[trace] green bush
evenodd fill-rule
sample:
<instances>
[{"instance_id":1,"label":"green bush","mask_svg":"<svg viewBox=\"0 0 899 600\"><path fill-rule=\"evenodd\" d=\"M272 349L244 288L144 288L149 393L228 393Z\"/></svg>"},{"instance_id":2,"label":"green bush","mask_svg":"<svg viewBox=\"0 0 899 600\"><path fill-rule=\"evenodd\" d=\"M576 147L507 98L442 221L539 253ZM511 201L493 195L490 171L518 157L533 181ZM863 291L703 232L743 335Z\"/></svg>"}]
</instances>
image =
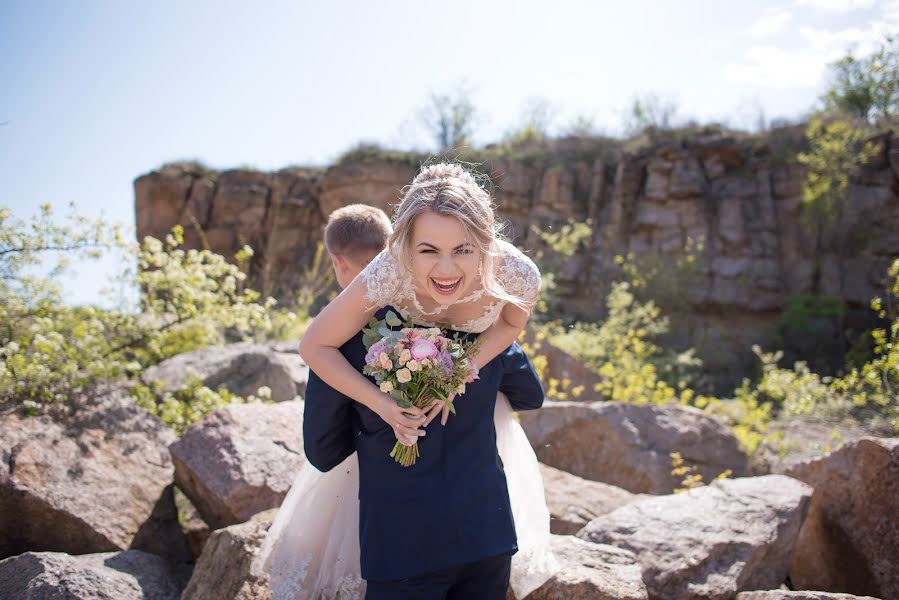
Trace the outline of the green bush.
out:
<instances>
[{"instance_id":1,"label":"green bush","mask_svg":"<svg viewBox=\"0 0 899 600\"><path fill-rule=\"evenodd\" d=\"M148 367L175 354L222 342L227 329L244 336L271 328L269 311L276 302L270 297L261 302L258 292L242 287L246 274L213 252L181 249L182 231L178 226L162 241L149 237L140 245L126 242L115 226L74 216L63 226L54 224L52 207L46 204L29 224L13 219L10 209L0 208L0 357L0 404L19 404L33 415L52 405L74 410L104 383L137 377ZM57 279L70 256L86 258L116 249L138 267L136 275L124 270L119 276L120 282L140 290L139 307L128 307L123 301L118 309L65 305ZM62 257L46 276L32 274L49 252L62 252ZM235 258L240 262L250 260L251 250L245 247Z\"/></svg>"},{"instance_id":2,"label":"green bush","mask_svg":"<svg viewBox=\"0 0 899 600\"><path fill-rule=\"evenodd\" d=\"M272 324L271 329L259 332L257 339L266 340L291 341L300 339L308 328L314 316L322 306L322 302L329 302L337 295L331 290L335 282L334 272L328 259L324 244L319 242L311 262L304 269L300 285L290 306L270 310L270 316Z\"/></svg>"},{"instance_id":3,"label":"green bush","mask_svg":"<svg viewBox=\"0 0 899 600\"><path fill-rule=\"evenodd\" d=\"M679 251L671 255L655 251L650 251L638 256L633 252L615 256L615 263L621 268L625 278L629 281L638 297L651 300L665 310L681 310L690 308L688 291L702 275L700 268L703 252L705 248L705 239L702 235L698 240L689 236Z\"/></svg>"},{"instance_id":4,"label":"green bush","mask_svg":"<svg viewBox=\"0 0 899 600\"><path fill-rule=\"evenodd\" d=\"M555 274L563 263L571 258L588 244L593 232L591 219L584 222L569 220L556 231L545 231L531 223L529 232L542 242L543 247L538 247L534 257L535 262L539 265L542 280L541 291L536 311L538 320L547 321L554 315L559 314L561 299Z\"/></svg>"},{"instance_id":5,"label":"green bush","mask_svg":"<svg viewBox=\"0 0 899 600\"><path fill-rule=\"evenodd\" d=\"M769 342L772 346L783 350L789 361L803 360L813 371L823 374L836 374L842 367L850 342L843 330L847 311L847 304L842 298L811 293L802 293L788 298L783 311L773 326Z\"/></svg>"},{"instance_id":6,"label":"green bush","mask_svg":"<svg viewBox=\"0 0 899 600\"><path fill-rule=\"evenodd\" d=\"M849 398L853 407L853 413L877 426L889 427L895 435L899 435L899 315L897 309L899 298L899 258L895 258L888 270L885 296L872 299L871 307L881 319L889 319L889 328L877 328L871 332L874 356L870 361L859 367L853 367L846 376L833 381L832 387Z\"/></svg>"},{"instance_id":7,"label":"green bush","mask_svg":"<svg viewBox=\"0 0 899 600\"><path fill-rule=\"evenodd\" d=\"M340 155L334 163L340 165L361 162L382 162L395 163L417 169L425 160L428 156L416 152L402 151L383 148L380 145L372 143L361 143Z\"/></svg>"},{"instance_id":8,"label":"green bush","mask_svg":"<svg viewBox=\"0 0 899 600\"><path fill-rule=\"evenodd\" d=\"M627 282L615 282L606 300L608 315L601 324L577 323L567 328L559 328L549 339L550 343L571 354L604 379L594 390L604 400L640 403L663 403L680 398L687 402L694 392L687 392L689 385L701 366L701 361L695 357L692 349L682 353L664 352L652 339L668 332L669 324L666 317L661 316L660 310L652 301L640 302L631 291L631 284Z\"/></svg>"},{"instance_id":9,"label":"green bush","mask_svg":"<svg viewBox=\"0 0 899 600\"><path fill-rule=\"evenodd\" d=\"M223 387L213 390L204 385L201 377L193 369L187 369L185 386L173 392L164 392L162 382L154 381L149 384L138 383L131 389L131 395L137 404L157 416L180 436L188 426L200 420L208 414L229 404L257 402L272 403L271 389L265 386L259 388L256 395L251 395L246 398L236 395Z\"/></svg>"}]
</instances>

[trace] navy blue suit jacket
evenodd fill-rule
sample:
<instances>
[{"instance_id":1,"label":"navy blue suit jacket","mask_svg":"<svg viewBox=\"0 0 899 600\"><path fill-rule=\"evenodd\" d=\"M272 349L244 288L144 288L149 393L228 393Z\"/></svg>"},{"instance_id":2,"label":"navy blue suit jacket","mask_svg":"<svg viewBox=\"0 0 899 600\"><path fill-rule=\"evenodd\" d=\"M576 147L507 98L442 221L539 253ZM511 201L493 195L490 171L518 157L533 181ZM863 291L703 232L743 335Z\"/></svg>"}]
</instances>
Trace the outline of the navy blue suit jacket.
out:
<instances>
[{"instance_id":1,"label":"navy blue suit jacket","mask_svg":"<svg viewBox=\"0 0 899 600\"><path fill-rule=\"evenodd\" d=\"M537 409L543 404L544 392L537 375L520 346L516 342L480 370L479 379L467 385L466 393L453 400L457 410L444 427L436 418L426 429L427 435L419 439L420 456L414 466L403 468L389 456L396 440L391 428L373 411L339 393L311 372L306 391L303 429L305 453L310 463L320 470L329 471L357 450L360 470L360 530L361 574L366 580L389 581L427 574L433 571L502 554L512 554L518 550L504 470L496 448L494 413L497 391L505 392L514 410ZM364 364L365 351L361 332L339 349L360 373Z\"/></svg>"}]
</instances>

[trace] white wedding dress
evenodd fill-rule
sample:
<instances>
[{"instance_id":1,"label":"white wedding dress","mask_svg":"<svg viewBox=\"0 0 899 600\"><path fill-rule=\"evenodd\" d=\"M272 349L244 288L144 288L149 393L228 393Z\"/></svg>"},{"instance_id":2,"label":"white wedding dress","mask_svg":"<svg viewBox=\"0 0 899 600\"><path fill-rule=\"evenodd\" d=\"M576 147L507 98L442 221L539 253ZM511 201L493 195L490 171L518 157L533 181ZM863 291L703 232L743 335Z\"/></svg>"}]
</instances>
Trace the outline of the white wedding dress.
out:
<instances>
[{"instance_id":1,"label":"white wedding dress","mask_svg":"<svg viewBox=\"0 0 899 600\"><path fill-rule=\"evenodd\" d=\"M271 526L254 560L251 572L268 574L273 600L358 600L365 596L365 583L360 574L359 521L359 479L357 454L353 453L342 463L324 474L308 463L300 469ZM498 393L494 415L497 449L504 467L518 542L518 551L512 558L510 585L517 598L521 600L548 580L561 567L550 549L550 516L546 506L543 483L536 456L505 395ZM427 319L440 311L427 312L419 304L408 277L404 277L391 255L385 251L375 258L361 274L367 285L366 298L380 306L394 305L404 317L424 326L437 324ZM508 292L530 299L539 287L539 272L533 262L509 243L499 242L504 255L496 274ZM462 331L482 332L496 320L504 302L491 302L488 297L482 316L454 328ZM484 296L482 289L459 302L475 301Z\"/></svg>"}]
</instances>

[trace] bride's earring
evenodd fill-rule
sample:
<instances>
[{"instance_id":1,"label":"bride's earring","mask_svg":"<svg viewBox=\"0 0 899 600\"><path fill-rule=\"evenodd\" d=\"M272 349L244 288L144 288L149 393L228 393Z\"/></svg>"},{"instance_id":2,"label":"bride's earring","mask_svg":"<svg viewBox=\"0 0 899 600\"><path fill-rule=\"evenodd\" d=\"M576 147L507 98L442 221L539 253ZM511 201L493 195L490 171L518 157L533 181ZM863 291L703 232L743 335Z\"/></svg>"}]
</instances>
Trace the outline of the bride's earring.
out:
<instances>
[{"instance_id":1,"label":"bride's earring","mask_svg":"<svg viewBox=\"0 0 899 600\"><path fill-rule=\"evenodd\" d=\"M479 277L483 282L483 259L479 260L478 273Z\"/></svg>"}]
</instances>

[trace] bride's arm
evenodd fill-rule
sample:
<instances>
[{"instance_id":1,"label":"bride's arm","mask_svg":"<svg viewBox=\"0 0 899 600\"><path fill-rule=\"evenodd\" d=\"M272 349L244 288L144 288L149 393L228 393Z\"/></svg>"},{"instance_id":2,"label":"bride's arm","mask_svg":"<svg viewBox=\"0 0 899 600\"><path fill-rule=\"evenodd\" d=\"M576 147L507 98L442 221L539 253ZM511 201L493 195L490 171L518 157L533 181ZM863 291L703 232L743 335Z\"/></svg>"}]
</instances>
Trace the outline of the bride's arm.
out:
<instances>
[{"instance_id":1,"label":"bride's arm","mask_svg":"<svg viewBox=\"0 0 899 600\"><path fill-rule=\"evenodd\" d=\"M377 307L369 307L365 297L366 285L362 277L356 277L350 285L345 289L314 318L299 344L299 352L306 363L322 380L334 389L363 404L379 415L396 431L409 435L422 435L422 431L415 428L422 423L421 410L414 407L401 409L392 398L381 392L379 388L351 365L338 349L365 326L376 311ZM407 417L404 412L416 416Z\"/></svg>"},{"instance_id":2,"label":"bride's arm","mask_svg":"<svg viewBox=\"0 0 899 600\"><path fill-rule=\"evenodd\" d=\"M497 320L481 334L482 345L474 360L479 367L485 365L499 355L515 342L526 325L531 312L536 305L542 283L539 270L533 261L509 243L503 241L500 245L503 252L503 263L498 275L507 292L521 299L524 306L518 306L510 302L505 303Z\"/></svg>"},{"instance_id":3,"label":"bride's arm","mask_svg":"<svg viewBox=\"0 0 899 600\"><path fill-rule=\"evenodd\" d=\"M524 309L507 302L503 308L498 319L479 336L483 343L474 359L479 367L488 363L500 354L516 341L527 323L530 313Z\"/></svg>"}]
</instances>

